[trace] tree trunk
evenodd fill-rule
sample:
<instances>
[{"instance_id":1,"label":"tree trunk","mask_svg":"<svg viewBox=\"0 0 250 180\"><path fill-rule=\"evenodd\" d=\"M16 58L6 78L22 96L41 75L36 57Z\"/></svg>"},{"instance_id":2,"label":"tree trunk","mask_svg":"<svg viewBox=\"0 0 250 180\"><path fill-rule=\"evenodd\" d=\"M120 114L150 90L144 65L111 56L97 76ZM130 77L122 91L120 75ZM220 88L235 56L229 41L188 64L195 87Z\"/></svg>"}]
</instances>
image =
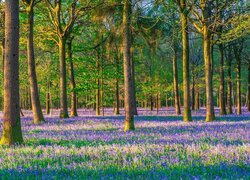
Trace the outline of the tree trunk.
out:
<instances>
[{"instance_id":1,"label":"tree trunk","mask_svg":"<svg viewBox=\"0 0 250 180\"><path fill-rule=\"evenodd\" d=\"M96 115L99 116L100 114L100 53L98 49L98 55L97 59L98 58L96 62L97 73L96 84L97 86L96 91Z\"/></svg>"},{"instance_id":2,"label":"tree trunk","mask_svg":"<svg viewBox=\"0 0 250 180\"><path fill-rule=\"evenodd\" d=\"M66 38L64 37L60 37L59 40L59 49L60 67L60 118L69 118L68 112L67 97L67 88L66 75L66 71L65 50Z\"/></svg>"},{"instance_id":3,"label":"tree trunk","mask_svg":"<svg viewBox=\"0 0 250 180\"><path fill-rule=\"evenodd\" d=\"M46 113L47 115L50 114L50 102L51 104L50 99L50 83L52 82L48 81L47 84L46 100Z\"/></svg>"},{"instance_id":4,"label":"tree trunk","mask_svg":"<svg viewBox=\"0 0 250 180\"><path fill-rule=\"evenodd\" d=\"M5 53L5 37L4 39L3 37L1 46L2 54L2 72L4 72L4 63ZM3 73L2 77L3 75L2 79L4 82L4 73Z\"/></svg>"},{"instance_id":5,"label":"tree trunk","mask_svg":"<svg viewBox=\"0 0 250 180\"><path fill-rule=\"evenodd\" d=\"M199 101L199 90L196 86L195 99L195 111L198 111L199 109L200 104Z\"/></svg>"},{"instance_id":6,"label":"tree trunk","mask_svg":"<svg viewBox=\"0 0 250 180\"><path fill-rule=\"evenodd\" d=\"M131 92L132 94L133 103L132 105L133 107L132 106L134 113L134 115L138 115L137 109L136 96L136 91L135 76L134 58L134 53L133 40L134 42L133 37L133 33L131 29L130 33L131 31L131 42L130 53L130 57L131 73L131 80L133 91Z\"/></svg>"},{"instance_id":7,"label":"tree trunk","mask_svg":"<svg viewBox=\"0 0 250 180\"><path fill-rule=\"evenodd\" d=\"M211 57L211 53L210 49L211 45L210 38L210 33L207 27L205 25L204 27L204 48L204 53L205 67L205 71L206 89L206 122L210 122L215 120L214 108L213 97L213 90L212 85L213 87L212 80L212 74Z\"/></svg>"},{"instance_id":8,"label":"tree trunk","mask_svg":"<svg viewBox=\"0 0 250 180\"><path fill-rule=\"evenodd\" d=\"M5 44L4 46L5 42L4 44L5 40L3 37L1 46L2 56L2 72L4 72L4 54ZM1 107L0 107L3 112L3 107L4 109L3 104L4 95L2 91L1 98ZM4 73L2 73L2 82L4 82ZM2 88L4 88L3 84L2 83Z\"/></svg>"},{"instance_id":9,"label":"tree trunk","mask_svg":"<svg viewBox=\"0 0 250 180\"><path fill-rule=\"evenodd\" d=\"M25 110L29 110L29 89L27 85L25 88L25 103L26 105Z\"/></svg>"},{"instance_id":10,"label":"tree trunk","mask_svg":"<svg viewBox=\"0 0 250 180\"><path fill-rule=\"evenodd\" d=\"M100 82L101 86L100 93L100 99L102 110L102 115L103 117L105 113L104 110L105 110L104 107L104 64L103 60L104 62L103 53L101 56L101 78Z\"/></svg>"},{"instance_id":11,"label":"tree trunk","mask_svg":"<svg viewBox=\"0 0 250 180\"><path fill-rule=\"evenodd\" d=\"M67 41L67 55L69 60L70 68L70 79L71 95L71 107L70 116L73 117L78 116L77 111L77 104L76 99L77 99L75 90L76 86L75 79L74 69L74 65L72 55L72 38Z\"/></svg>"},{"instance_id":12,"label":"tree trunk","mask_svg":"<svg viewBox=\"0 0 250 180\"><path fill-rule=\"evenodd\" d=\"M120 114L119 105L120 107L119 98L120 100L119 95L119 75L118 77L119 73L119 68L120 70L119 65L119 59L118 52L116 53L117 55L115 60L116 64L116 75L115 90L115 109L114 113L115 115L119 115Z\"/></svg>"},{"instance_id":13,"label":"tree trunk","mask_svg":"<svg viewBox=\"0 0 250 180\"><path fill-rule=\"evenodd\" d=\"M153 103L154 105L153 100L153 96L151 91L150 98L150 111L153 111L154 108Z\"/></svg>"},{"instance_id":14,"label":"tree trunk","mask_svg":"<svg viewBox=\"0 0 250 180\"><path fill-rule=\"evenodd\" d=\"M248 110L249 112L250 110L250 63L249 61L248 70L248 93L247 98L248 98L247 100L248 104L247 102Z\"/></svg>"},{"instance_id":15,"label":"tree trunk","mask_svg":"<svg viewBox=\"0 0 250 180\"><path fill-rule=\"evenodd\" d=\"M240 52L236 52L237 50L235 49L236 66L236 72L237 88L237 114L240 114L238 115L242 114L241 105L241 57Z\"/></svg>"},{"instance_id":16,"label":"tree trunk","mask_svg":"<svg viewBox=\"0 0 250 180\"><path fill-rule=\"evenodd\" d=\"M220 59L220 80L219 97L219 103L220 111L220 115L226 115L226 109L225 98L224 77L224 49L222 44L219 45Z\"/></svg>"},{"instance_id":17,"label":"tree trunk","mask_svg":"<svg viewBox=\"0 0 250 180\"><path fill-rule=\"evenodd\" d=\"M40 101L38 89L37 79L36 70L36 66L34 52L34 17L33 4L29 4L31 5L26 9L28 9L30 10L27 10L28 22L27 26L28 30L27 45L28 68L29 79L30 83L30 92L32 105L32 109L34 121L35 124L38 124L46 121L44 119L41 106Z\"/></svg>"},{"instance_id":18,"label":"tree trunk","mask_svg":"<svg viewBox=\"0 0 250 180\"><path fill-rule=\"evenodd\" d=\"M133 102L133 92L131 72L131 63L130 65L131 60L130 60L131 36L130 29L131 21L132 7L131 0L124 0L123 19L123 46L124 66L124 90L125 110L125 120L124 131L134 130L135 129L134 122L134 112L132 104Z\"/></svg>"},{"instance_id":19,"label":"tree trunk","mask_svg":"<svg viewBox=\"0 0 250 180\"><path fill-rule=\"evenodd\" d=\"M158 107L161 108L162 108L161 93L158 93L159 98L158 99Z\"/></svg>"},{"instance_id":20,"label":"tree trunk","mask_svg":"<svg viewBox=\"0 0 250 180\"><path fill-rule=\"evenodd\" d=\"M159 111L159 93L157 93L156 98L156 105L157 115Z\"/></svg>"},{"instance_id":21,"label":"tree trunk","mask_svg":"<svg viewBox=\"0 0 250 180\"><path fill-rule=\"evenodd\" d=\"M173 58L172 56L173 62L173 72L174 76L173 74L174 91L174 97L175 103L176 115L180 115L181 113L179 99L179 94L178 79L178 72L177 59L176 50L174 46L173 54Z\"/></svg>"},{"instance_id":22,"label":"tree trunk","mask_svg":"<svg viewBox=\"0 0 250 180\"><path fill-rule=\"evenodd\" d=\"M190 107L190 89L189 66L189 46L188 23L186 11L181 13L182 32L182 37L183 55L183 89L184 107L183 118L184 122L188 122L193 120L192 119Z\"/></svg>"},{"instance_id":23,"label":"tree trunk","mask_svg":"<svg viewBox=\"0 0 250 180\"><path fill-rule=\"evenodd\" d=\"M3 126L2 135L1 139L0 144L5 145L10 145L19 144L23 142L21 127L20 116L20 105L19 82L19 1L13 0L9 0L5 2L5 48L4 79L4 109Z\"/></svg>"},{"instance_id":24,"label":"tree trunk","mask_svg":"<svg viewBox=\"0 0 250 180\"><path fill-rule=\"evenodd\" d=\"M192 81L192 110L195 110L195 79L194 72L193 70Z\"/></svg>"},{"instance_id":25,"label":"tree trunk","mask_svg":"<svg viewBox=\"0 0 250 180\"><path fill-rule=\"evenodd\" d=\"M168 94L166 94L166 109L170 108L169 107L168 102Z\"/></svg>"},{"instance_id":26,"label":"tree trunk","mask_svg":"<svg viewBox=\"0 0 250 180\"><path fill-rule=\"evenodd\" d=\"M232 69L231 65L232 61L231 58L232 58L231 54L231 50L233 49L229 48L228 57L227 56L228 64L228 78L227 87L228 91L227 98L227 108L228 114L233 114L232 107L232 82L231 67Z\"/></svg>"}]
</instances>

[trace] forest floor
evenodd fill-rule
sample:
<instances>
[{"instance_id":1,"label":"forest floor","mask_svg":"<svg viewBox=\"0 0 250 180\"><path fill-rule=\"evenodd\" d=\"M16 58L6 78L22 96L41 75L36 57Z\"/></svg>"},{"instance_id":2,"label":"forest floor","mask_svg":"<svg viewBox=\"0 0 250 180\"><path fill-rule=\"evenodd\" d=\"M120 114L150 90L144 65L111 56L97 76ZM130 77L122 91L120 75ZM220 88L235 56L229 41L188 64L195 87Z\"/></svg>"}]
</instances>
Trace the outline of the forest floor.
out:
<instances>
[{"instance_id":1,"label":"forest floor","mask_svg":"<svg viewBox=\"0 0 250 180\"><path fill-rule=\"evenodd\" d=\"M135 116L135 122L136 130L132 132L123 132L124 116L112 116L112 109L105 109L105 116L94 116L94 111L82 109L78 111L80 116L75 118L63 119L58 119L58 111L53 111L52 115L46 116L46 123L39 125L33 125L30 111L24 111L25 117L22 118L22 128L25 141L25 145L8 148L6 147L0 147L0 175L1 179L5 178L34 179L65 179L69 178L88 179L174 179L178 178L187 179L240 179L250 179L250 113L243 109L243 115L217 116L217 122L205 123L205 108L193 114L194 121L190 123L184 123L181 116L175 116L173 107L168 109L160 109L159 113L139 109L139 116ZM0 134L2 127L2 120L0 120ZM218 108L216 112L218 115Z\"/></svg>"}]
</instances>

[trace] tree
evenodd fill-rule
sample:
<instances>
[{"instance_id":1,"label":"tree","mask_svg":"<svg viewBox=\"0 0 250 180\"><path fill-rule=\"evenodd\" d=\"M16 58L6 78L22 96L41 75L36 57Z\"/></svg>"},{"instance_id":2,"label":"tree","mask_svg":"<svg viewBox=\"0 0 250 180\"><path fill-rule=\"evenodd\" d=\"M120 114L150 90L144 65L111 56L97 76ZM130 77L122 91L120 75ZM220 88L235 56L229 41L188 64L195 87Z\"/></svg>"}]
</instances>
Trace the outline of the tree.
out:
<instances>
[{"instance_id":1,"label":"tree","mask_svg":"<svg viewBox=\"0 0 250 180\"><path fill-rule=\"evenodd\" d=\"M35 57L34 50L34 6L40 1L38 0L23 0L23 4L24 3L26 7L26 11L28 19L27 24L27 33L28 31L27 40L27 48L28 66L28 70L30 85L30 91L31 97L32 107L34 122L36 124L46 121L45 120L43 116L41 107L40 102L37 80L36 69Z\"/></svg>"},{"instance_id":2,"label":"tree","mask_svg":"<svg viewBox=\"0 0 250 180\"><path fill-rule=\"evenodd\" d=\"M226 49L228 49L226 54L227 62L227 72L228 76L227 85L227 110L228 114L233 114L232 107L232 45L229 44L228 48Z\"/></svg>"},{"instance_id":3,"label":"tree","mask_svg":"<svg viewBox=\"0 0 250 180\"><path fill-rule=\"evenodd\" d=\"M193 14L196 19L192 21L194 26L203 36L204 43L203 44L203 49L205 65L205 70L206 90L206 122L214 121L215 119L214 107L213 96L213 88L212 67L212 55L211 53L213 52L211 48L213 42L211 42L213 35L214 25L214 21L215 19L212 13L213 11L213 2L211 1L205 0L201 0L200 3L196 3L196 8L193 8Z\"/></svg>"},{"instance_id":4,"label":"tree","mask_svg":"<svg viewBox=\"0 0 250 180\"><path fill-rule=\"evenodd\" d=\"M227 114L226 111L225 93L225 89L224 80L225 82L224 73L224 49L223 44L219 44L220 60L220 80L219 97L219 101L220 111L220 115L225 115Z\"/></svg>"},{"instance_id":5,"label":"tree","mask_svg":"<svg viewBox=\"0 0 250 180\"><path fill-rule=\"evenodd\" d=\"M131 49L131 28L130 30L131 20L132 8L132 4L131 0L124 0L123 15L123 46L124 66L124 90L125 110L125 120L124 131L134 130L135 129L134 122L134 111L132 103L133 103L133 98L132 94L133 89L132 87L131 62L130 57L131 59L130 47Z\"/></svg>"},{"instance_id":6,"label":"tree","mask_svg":"<svg viewBox=\"0 0 250 180\"><path fill-rule=\"evenodd\" d=\"M0 144L5 145L10 145L19 144L23 142L21 127L20 116L20 107L19 103L20 98L19 93L19 61L18 63L19 57L19 2L15 0L9 0L5 2L5 50L4 73L4 111L3 126L3 130L1 139Z\"/></svg>"},{"instance_id":7,"label":"tree","mask_svg":"<svg viewBox=\"0 0 250 180\"><path fill-rule=\"evenodd\" d=\"M61 12L63 11L62 6L62 0L55 0L51 2L50 0L46 0L46 3L49 14L50 20L54 27L55 28L54 33L56 34L58 41L57 40L59 50L60 68L60 117L63 118L67 118L69 117L68 113L67 96L67 91L66 70L66 45L67 39L69 35L72 31L73 26L77 17L77 11L76 6L78 2L78 0L74 0L74 1L70 3L70 9L66 16ZM68 18L67 20L65 19Z\"/></svg>"},{"instance_id":8,"label":"tree","mask_svg":"<svg viewBox=\"0 0 250 180\"><path fill-rule=\"evenodd\" d=\"M134 34L132 30L131 31L131 41L130 54L131 52L130 56L130 60L131 72L131 77L132 89L133 89L131 93L132 93L132 97L133 101L132 103L133 105L133 109L134 115L138 115L137 109L136 94L136 90L135 75L134 54L134 36L133 38ZM132 17L132 12L131 15Z\"/></svg>"},{"instance_id":9,"label":"tree","mask_svg":"<svg viewBox=\"0 0 250 180\"><path fill-rule=\"evenodd\" d=\"M77 98L75 89L76 87L75 77L74 66L73 59L72 54L73 56L72 49L72 42L74 38L75 37L69 37L67 43L67 57L69 61L70 67L70 79L71 95L71 109L70 113L71 117L78 116L77 111Z\"/></svg>"},{"instance_id":10,"label":"tree","mask_svg":"<svg viewBox=\"0 0 250 180\"><path fill-rule=\"evenodd\" d=\"M233 49L236 61L236 69L237 75L236 73L237 85L237 114L242 114L241 103L242 105L241 100L241 80L242 82L241 75L241 69L242 57L242 53L244 45L245 38L244 40L244 38L240 38L240 39L236 41L237 42L233 44Z\"/></svg>"},{"instance_id":11,"label":"tree","mask_svg":"<svg viewBox=\"0 0 250 180\"><path fill-rule=\"evenodd\" d=\"M192 119L190 107L190 89L189 64L189 36L188 19L188 15L190 11L186 0L175 0L175 1L178 6L181 18L182 30L182 36L183 60L183 83L184 101L183 99L184 105L183 120L186 122L192 121Z\"/></svg>"},{"instance_id":12,"label":"tree","mask_svg":"<svg viewBox=\"0 0 250 180\"><path fill-rule=\"evenodd\" d=\"M179 91L178 80L178 72L177 59L178 45L176 41L177 41L176 36L179 36L176 33L177 28L173 28L173 33L171 34L173 34L171 46L172 52L173 69L173 82L175 101L176 115L180 115L181 114L180 105Z\"/></svg>"},{"instance_id":13,"label":"tree","mask_svg":"<svg viewBox=\"0 0 250 180\"><path fill-rule=\"evenodd\" d=\"M250 62L249 60L248 67L248 95L247 96L248 100L247 98L248 104L247 103L248 111L250 111Z\"/></svg>"}]
</instances>

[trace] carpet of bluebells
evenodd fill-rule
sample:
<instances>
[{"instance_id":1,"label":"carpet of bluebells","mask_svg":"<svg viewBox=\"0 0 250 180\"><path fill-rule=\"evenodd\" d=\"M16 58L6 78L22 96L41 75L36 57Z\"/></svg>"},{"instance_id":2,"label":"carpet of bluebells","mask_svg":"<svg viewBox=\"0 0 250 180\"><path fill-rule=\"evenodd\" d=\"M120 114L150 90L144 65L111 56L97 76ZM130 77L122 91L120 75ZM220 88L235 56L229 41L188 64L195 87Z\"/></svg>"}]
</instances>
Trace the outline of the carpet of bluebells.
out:
<instances>
[{"instance_id":1,"label":"carpet of bluebells","mask_svg":"<svg viewBox=\"0 0 250 180\"><path fill-rule=\"evenodd\" d=\"M105 117L101 117L94 116L94 112L90 110L79 110L79 117L64 119L57 118L58 111L54 111L51 115L46 116L46 123L39 125L33 125L30 111L24 111L25 117L22 118L22 127L25 144L21 146L11 147L0 147L0 178L33 179L71 179L75 178L82 179L184 179L250 179L250 113L243 109L243 115L217 116L217 122L205 123L205 109L202 109L198 112L193 112L193 117L194 121L190 123L184 123L181 116L174 116L174 109L167 109L162 109L158 112L149 112L140 108L139 116L135 117L135 121L136 131L124 133L123 128L124 115L112 116L112 109L105 109ZM0 120L0 134L2 127L2 120Z\"/></svg>"}]
</instances>

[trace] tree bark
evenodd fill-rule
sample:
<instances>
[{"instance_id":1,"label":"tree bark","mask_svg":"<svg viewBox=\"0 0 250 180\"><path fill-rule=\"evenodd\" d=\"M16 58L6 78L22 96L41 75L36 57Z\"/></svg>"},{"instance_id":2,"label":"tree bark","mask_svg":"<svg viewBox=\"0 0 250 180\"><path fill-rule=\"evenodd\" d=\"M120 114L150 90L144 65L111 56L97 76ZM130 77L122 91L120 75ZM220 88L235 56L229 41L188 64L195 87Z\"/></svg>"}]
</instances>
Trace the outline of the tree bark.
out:
<instances>
[{"instance_id":1,"label":"tree bark","mask_svg":"<svg viewBox=\"0 0 250 180\"><path fill-rule=\"evenodd\" d=\"M23 142L21 127L20 116L20 105L19 82L19 1L13 0L9 0L5 2L5 46L4 79L4 107L3 128L2 135L1 139L0 144L5 145L10 145L19 144Z\"/></svg>"},{"instance_id":2,"label":"tree bark","mask_svg":"<svg viewBox=\"0 0 250 180\"><path fill-rule=\"evenodd\" d=\"M119 110L120 103L119 98L120 100L119 93L119 75L118 77L119 73L119 68L120 70L119 63L119 59L118 52L116 52L116 57L115 61L116 65L116 78L115 82L116 80L115 85L115 109L114 113L115 115L119 115L120 113L120 108Z\"/></svg>"},{"instance_id":3,"label":"tree bark","mask_svg":"<svg viewBox=\"0 0 250 180\"><path fill-rule=\"evenodd\" d=\"M5 38L3 38L2 41L1 45L2 57L2 72L4 72L4 65L5 51ZM4 73L2 79L3 77L3 82L4 80Z\"/></svg>"},{"instance_id":4,"label":"tree bark","mask_svg":"<svg viewBox=\"0 0 250 180\"><path fill-rule=\"evenodd\" d=\"M27 10L28 22L27 26L28 30L27 45L28 68L29 79L30 83L30 93L31 97L32 109L34 121L35 124L39 124L40 123L45 122L45 120L43 116L42 109L41 107L39 94L37 81L36 68L35 58L34 51L34 18L33 3L28 6Z\"/></svg>"},{"instance_id":5,"label":"tree bark","mask_svg":"<svg viewBox=\"0 0 250 180\"><path fill-rule=\"evenodd\" d=\"M133 41L133 33L131 29L130 33L131 31L131 42L130 53L130 57L131 73L131 80L133 91L130 93L132 93L133 105L132 103L133 108L132 106L134 113L134 115L138 115L137 109L136 96L136 91L135 76L134 58L134 49L133 45L134 47L133 43L134 39Z\"/></svg>"},{"instance_id":6,"label":"tree bark","mask_svg":"<svg viewBox=\"0 0 250 180\"><path fill-rule=\"evenodd\" d=\"M175 107L176 111L176 115L180 115L181 113L179 99L179 94L178 79L178 71L177 60L176 49L177 48L173 47L173 56L172 54L173 58L172 56L173 62L173 72L174 76L173 74L174 91Z\"/></svg>"},{"instance_id":7,"label":"tree bark","mask_svg":"<svg viewBox=\"0 0 250 180\"><path fill-rule=\"evenodd\" d=\"M159 111L159 93L157 93L156 98L156 105L157 115Z\"/></svg>"},{"instance_id":8,"label":"tree bark","mask_svg":"<svg viewBox=\"0 0 250 180\"><path fill-rule=\"evenodd\" d=\"M250 63L249 61L248 70L248 95L247 96L248 100L247 98L248 104L247 102L248 110L249 112L250 110Z\"/></svg>"},{"instance_id":9,"label":"tree bark","mask_svg":"<svg viewBox=\"0 0 250 180\"><path fill-rule=\"evenodd\" d=\"M66 65L65 50L66 38L64 37L59 37L59 49L60 67L60 118L69 118L68 112L67 97L67 90L66 73Z\"/></svg>"},{"instance_id":10,"label":"tree bark","mask_svg":"<svg viewBox=\"0 0 250 180\"><path fill-rule=\"evenodd\" d=\"M4 54L5 48L5 38L3 38L1 44L2 58L2 72L4 72L4 60L5 52ZM1 98L1 109L2 111L4 107L3 106L4 95L2 91ZM5 82L4 81L4 73L2 73L2 82ZM2 88L4 88L3 84L5 83L3 83L2 86Z\"/></svg>"},{"instance_id":11,"label":"tree bark","mask_svg":"<svg viewBox=\"0 0 250 180\"><path fill-rule=\"evenodd\" d=\"M224 49L222 44L219 45L220 59L220 80L219 97L219 103L220 111L220 115L224 115L228 114L226 112L225 95L225 90L224 86L225 88L224 81L225 81L224 76Z\"/></svg>"},{"instance_id":12,"label":"tree bark","mask_svg":"<svg viewBox=\"0 0 250 180\"><path fill-rule=\"evenodd\" d=\"M183 55L183 89L184 107L183 118L184 122L188 122L192 121L192 119L190 107L190 87L189 68L189 43L188 26L187 13L183 11L181 11L181 15L182 31L182 37Z\"/></svg>"},{"instance_id":13,"label":"tree bark","mask_svg":"<svg viewBox=\"0 0 250 180\"><path fill-rule=\"evenodd\" d=\"M227 90L228 88L227 97L227 108L228 114L233 114L232 107L232 75L231 71L232 67L231 67L232 62L231 58L232 58L231 50L233 49L229 48L228 57L227 56L228 66L228 75Z\"/></svg>"},{"instance_id":14,"label":"tree bark","mask_svg":"<svg viewBox=\"0 0 250 180\"><path fill-rule=\"evenodd\" d=\"M50 81L48 81L47 84L46 100L46 113L47 115L50 114Z\"/></svg>"},{"instance_id":15,"label":"tree bark","mask_svg":"<svg viewBox=\"0 0 250 180\"><path fill-rule=\"evenodd\" d=\"M150 98L150 111L153 111L154 109L154 105L153 107L154 102L153 101L153 96L151 91Z\"/></svg>"},{"instance_id":16,"label":"tree bark","mask_svg":"<svg viewBox=\"0 0 250 180\"><path fill-rule=\"evenodd\" d=\"M241 51L240 51L236 48L234 48L234 50L236 61L236 74L237 86L236 84L237 90L236 89L237 93L237 114L242 114L241 105L241 53L240 55Z\"/></svg>"},{"instance_id":17,"label":"tree bark","mask_svg":"<svg viewBox=\"0 0 250 180\"><path fill-rule=\"evenodd\" d=\"M206 89L206 122L214 121L215 119L214 109L213 94L213 90L212 85L213 87L212 80L212 74L211 57L211 53L210 49L211 45L211 38L210 33L207 27L208 26L204 26L203 32L204 40L204 52L205 70Z\"/></svg>"},{"instance_id":18,"label":"tree bark","mask_svg":"<svg viewBox=\"0 0 250 180\"><path fill-rule=\"evenodd\" d=\"M102 109L102 115L103 117L105 113L104 104L104 59L103 52L101 52L101 73L100 86L101 84L100 93L100 101Z\"/></svg>"},{"instance_id":19,"label":"tree bark","mask_svg":"<svg viewBox=\"0 0 250 180\"><path fill-rule=\"evenodd\" d=\"M195 110L195 77L194 74L192 75L192 110ZM194 73L194 72L193 72Z\"/></svg>"},{"instance_id":20,"label":"tree bark","mask_svg":"<svg viewBox=\"0 0 250 180\"><path fill-rule=\"evenodd\" d=\"M134 112L132 104L133 102L133 92L132 94L133 89L132 85L131 68L130 58L131 38L130 28L131 22L132 7L131 0L124 0L123 15L123 46L124 66L124 90L125 110L125 120L124 131L134 130L135 129L134 122Z\"/></svg>"},{"instance_id":21,"label":"tree bark","mask_svg":"<svg viewBox=\"0 0 250 180\"><path fill-rule=\"evenodd\" d=\"M67 40L67 55L69 60L70 68L70 79L71 95L71 108L70 115L71 117L75 117L78 116L77 111L77 104L76 100L77 98L75 90L76 86L75 79L74 66L72 54L72 38L69 38L68 42Z\"/></svg>"},{"instance_id":22,"label":"tree bark","mask_svg":"<svg viewBox=\"0 0 250 180\"><path fill-rule=\"evenodd\" d=\"M99 49L97 53L98 57L96 58L98 58L96 62L97 73L96 84L97 85L96 92L96 115L99 116L100 114L100 54Z\"/></svg>"},{"instance_id":23,"label":"tree bark","mask_svg":"<svg viewBox=\"0 0 250 180\"><path fill-rule=\"evenodd\" d=\"M200 106L199 99L199 90L196 86L195 97L195 111L198 111Z\"/></svg>"}]
</instances>

